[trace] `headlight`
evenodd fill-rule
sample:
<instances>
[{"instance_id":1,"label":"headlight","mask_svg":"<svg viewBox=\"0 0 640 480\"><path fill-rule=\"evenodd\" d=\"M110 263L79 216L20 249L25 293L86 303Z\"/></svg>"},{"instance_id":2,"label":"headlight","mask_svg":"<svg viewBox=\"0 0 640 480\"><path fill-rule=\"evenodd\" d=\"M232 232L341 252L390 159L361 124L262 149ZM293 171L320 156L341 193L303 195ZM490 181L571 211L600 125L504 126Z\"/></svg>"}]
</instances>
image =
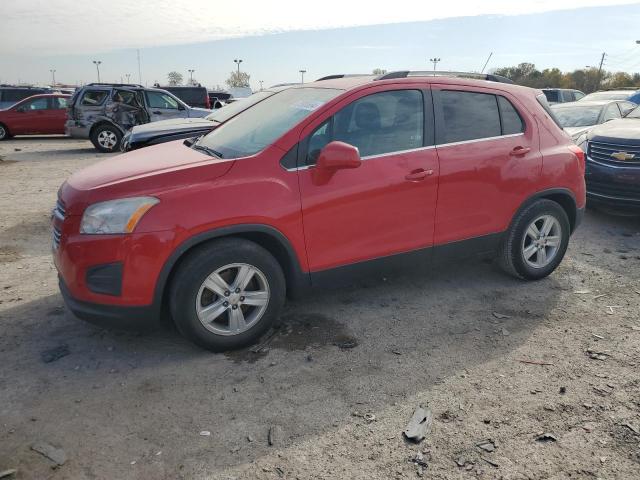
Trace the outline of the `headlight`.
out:
<instances>
[{"instance_id":1,"label":"headlight","mask_svg":"<svg viewBox=\"0 0 640 480\"><path fill-rule=\"evenodd\" d=\"M137 224L144 214L152 207L160 201L156 198L152 197L132 197L127 198L96 203L88 207L85 211L83 215L80 227L80 233L87 234L114 234L131 233L135 228Z\"/></svg>"}]
</instances>

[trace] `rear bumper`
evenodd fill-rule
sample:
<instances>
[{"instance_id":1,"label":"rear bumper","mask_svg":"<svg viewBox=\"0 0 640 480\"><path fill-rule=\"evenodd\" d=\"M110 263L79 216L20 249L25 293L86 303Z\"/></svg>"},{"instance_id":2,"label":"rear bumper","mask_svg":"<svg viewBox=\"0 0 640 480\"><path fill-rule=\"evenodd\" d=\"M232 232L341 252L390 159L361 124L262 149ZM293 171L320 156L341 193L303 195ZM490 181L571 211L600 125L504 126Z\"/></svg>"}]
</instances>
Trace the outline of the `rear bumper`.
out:
<instances>
[{"instance_id":1,"label":"rear bumper","mask_svg":"<svg viewBox=\"0 0 640 480\"><path fill-rule=\"evenodd\" d=\"M106 328L112 328L130 330L148 330L156 328L160 325L160 312L158 308L154 306L137 306L133 307L127 306L110 305L100 304L82 301L77 299L72 296L61 277L59 277L59 288L67 308L77 317L90 323Z\"/></svg>"},{"instance_id":2,"label":"rear bumper","mask_svg":"<svg viewBox=\"0 0 640 480\"><path fill-rule=\"evenodd\" d=\"M65 124L65 134L73 138L89 139L90 130L89 126L82 124L75 120L67 120Z\"/></svg>"}]
</instances>

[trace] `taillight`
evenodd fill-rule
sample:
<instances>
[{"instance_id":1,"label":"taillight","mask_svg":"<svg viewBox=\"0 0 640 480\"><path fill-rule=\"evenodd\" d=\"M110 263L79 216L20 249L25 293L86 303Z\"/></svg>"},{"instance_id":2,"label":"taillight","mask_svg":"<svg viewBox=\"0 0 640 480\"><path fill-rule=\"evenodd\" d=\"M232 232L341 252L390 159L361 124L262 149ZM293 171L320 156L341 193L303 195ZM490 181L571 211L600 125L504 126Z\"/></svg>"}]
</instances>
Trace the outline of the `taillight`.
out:
<instances>
[{"instance_id":1,"label":"taillight","mask_svg":"<svg viewBox=\"0 0 640 480\"><path fill-rule=\"evenodd\" d=\"M581 169L584 174L586 168L585 163L585 154L584 152L581 148L576 145L570 145L568 148L577 158Z\"/></svg>"},{"instance_id":2,"label":"taillight","mask_svg":"<svg viewBox=\"0 0 640 480\"><path fill-rule=\"evenodd\" d=\"M211 109L211 105L210 98L208 94L208 92L206 96L205 95L206 101L206 107L207 109Z\"/></svg>"}]
</instances>

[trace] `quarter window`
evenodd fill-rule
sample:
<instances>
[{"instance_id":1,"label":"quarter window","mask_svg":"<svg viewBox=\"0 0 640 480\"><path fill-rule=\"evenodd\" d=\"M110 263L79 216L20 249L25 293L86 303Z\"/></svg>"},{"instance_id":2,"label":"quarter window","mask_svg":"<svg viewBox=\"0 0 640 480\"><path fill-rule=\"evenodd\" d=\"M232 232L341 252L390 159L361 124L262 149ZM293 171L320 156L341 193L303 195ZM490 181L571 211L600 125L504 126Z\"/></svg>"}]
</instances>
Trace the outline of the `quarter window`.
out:
<instances>
[{"instance_id":1,"label":"quarter window","mask_svg":"<svg viewBox=\"0 0 640 480\"><path fill-rule=\"evenodd\" d=\"M398 90L374 94L358 99L335 114L333 118L320 125L309 137L307 164L314 164L322 148L331 141L341 141L357 147L362 157L377 155L419 148L424 145L424 104L422 94L419 90Z\"/></svg>"},{"instance_id":2,"label":"quarter window","mask_svg":"<svg viewBox=\"0 0 640 480\"><path fill-rule=\"evenodd\" d=\"M89 90L84 93L81 101L81 105L88 106L97 106L103 103L107 96L107 91L97 91Z\"/></svg>"},{"instance_id":3,"label":"quarter window","mask_svg":"<svg viewBox=\"0 0 640 480\"><path fill-rule=\"evenodd\" d=\"M495 95L481 93L458 91L440 91L443 120L443 131L441 143L450 143L501 136L500 116Z\"/></svg>"},{"instance_id":4,"label":"quarter window","mask_svg":"<svg viewBox=\"0 0 640 480\"><path fill-rule=\"evenodd\" d=\"M505 135L521 133L525 131L523 120L511 102L504 97L498 96L498 101L502 124L502 134Z\"/></svg>"}]
</instances>

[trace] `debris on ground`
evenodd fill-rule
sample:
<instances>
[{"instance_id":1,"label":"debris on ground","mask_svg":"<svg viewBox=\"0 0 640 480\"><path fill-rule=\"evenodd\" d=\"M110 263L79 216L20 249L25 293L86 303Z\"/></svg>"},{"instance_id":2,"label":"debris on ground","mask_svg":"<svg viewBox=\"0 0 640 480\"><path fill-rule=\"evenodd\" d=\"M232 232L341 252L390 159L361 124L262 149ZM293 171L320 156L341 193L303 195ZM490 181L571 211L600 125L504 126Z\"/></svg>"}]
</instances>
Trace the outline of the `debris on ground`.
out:
<instances>
[{"instance_id":1,"label":"debris on ground","mask_svg":"<svg viewBox=\"0 0 640 480\"><path fill-rule=\"evenodd\" d=\"M539 435L534 439L538 442L544 443L551 442L557 442L557 436L556 438L553 434L547 433L543 433Z\"/></svg>"},{"instance_id":2,"label":"debris on ground","mask_svg":"<svg viewBox=\"0 0 640 480\"><path fill-rule=\"evenodd\" d=\"M509 336L510 334L510 333L506 328L502 328L501 332L503 336Z\"/></svg>"},{"instance_id":3,"label":"debris on ground","mask_svg":"<svg viewBox=\"0 0 640 480\"><path fill-rule=\"evenodd\" d=\"M627 428L637 435L640 435L640 429L634 426L629 423L624 423L619 425Z\"/></svg>"},{"instance_id":4,"label":"debris on ground","mask_svg":"<svg viewBox=\"0 0 640 480\"><path fill-rule=\"evenodd\" d=\"M360 412L356 411L352 413L352 416L364 419L367 423L372 423L376 421L376 416L372 413L362 413Z\"/></svg>"},{"instance_id":5,"label":"debris on ground","mask_svg":"<svg viewBox=\"0 0 640 480\"><path fill-rule=\"evenodd\" d=\"M58 360L70 354L70 350L67 344L63 344L59 346L41 352L41 358L44 363L50 363Z\"/></svg>"},{"instance_id":6,"label":"debris on ground","mask_svg":"<svg viewBox=\"0 0 640 480\"><path fill-rule=\"evenodd\" d=\"M487 452L493 452L497 449L496 448L494 441L490 439L486 439L476 444L477 447Z\"/></svg>"},{"instance_id":7,"label":"debris on ground","mask_svg":"<svg viewBox=\"0 0 640 480\"><path fill-rule=\"evenodd\" d=\"M509 319L510 317L509 315L503 314L496 312L492 312L492 314L495 318L500 319Z\"/></svg>"},{"instance_id":8,"label":"debris on ground","mask_svg":"<svg viewBox=\"0 0 640 480\"><path fill-rule=\"evenodd\" d=\"M268 436L268 445L271 446L277 445L282 443L283 433L282 428L277 425L273 425L269 427Z\"/></svg>"},{"instance_id":9,"label":"debris on ground","mask_svg":"<svg viewBox=\"0 0 640 480\"><path fill-rule=\"evenodd\" d=\"M334 345L343 350L355 348L358 344L356 340L354 339L348 338L350 339L345 339L340 341L334 342Z\"/></svg>"},{"instance_id":10,"label":"debris on ground","mask_svg":"<svg viewBox=\"0 0 640 480\"><path fill-rule=\"evenodd\" d=\"M468 470L472 469L474 465L475 465L473 461L470 460L463 456L458 456L455 460L456 465L461 468L464 468Z\"/></svg>"},{"instance_id":11,"label":"debris on ground","mask_svg":"<svg viewBox=\"0 0 640 480\"><path fill-rule=\"evenodd\" d=\"M430 409L425 409L420 405L414 412L403 433L408 440L418 443L422 441L431 430L433 419L433 414Z\"/></svg>"},{"instance_id":12,"label":"debris on ground","mask_svg":"<svg viewBox=\"0 0 640 480\"><path fill-rule=\"evenodd\" d=\"M209 431L203 430L205 431L200 431L199 434L201 436L210 436L211 434L211 432Z\"/></svg>"},{"instance_id":13,"label":"debris on ground","mask_svg":"<svg viewBox=\"0 0 640 480\"><path fill-rule=\"evenodd\" d=\"M18 472L17 471L16 469L6 469L8 470L0 471L0 479L4 479L14 475Z\"/></svg>"},{"instance_id":14,"label":"debris on ground","mask_svg":"<svg viewBox=\"0 0 640 480\"><path fill-rule=\"evenodd\" d=\"M599 351L590 348L586 350L586 352L587 356L592 359L597 360L604 361L611 356L608 353Z\"/></svg>"},{"instance_id":15,"label":"debris on ground","mask_svg":"<svg viewBox=\"0 0 640 480\"><path fill-rule=\"evenodd\" d=\"M480 457L481 459L487 463L495 468L499 468L499 465L493 461L485 457Z\"/></svg>"},{"instance_id":16,"label":"debris on ground","mask_svg":"<svg viewBox=\"0 0 640 480\"><path fill-rule=\"evenodd\" d=\"M66 454L62 449L55 448L55 447L47 443L43 442L37 442L31 446L31 449L39 453L55 463L59 466L65 465L67 459Z\"/></svg>"},{"instance_id":17,"label":"debris on ground","mask_svg":"<svg viewBox=\"0 0 640 480\"><path fill-rule=\"evenodd\" d=\"M409 462L416 464L416 473L419 477L423 477L425 469L428 468L428 464L424 456L421 452L417 452L414 456L410 457Z\"/></svg>"},{"instance_id":18,"label":"debris on ground","mask_svg":"<svg viewBox=\"0 0 640 480\"><path fill-rule=\"evenodd\" d=\"M530 360L522 359L517 359L517 361L521 363L534 365L547 366L552 366L555 364L547 362Z\"/></svg>"},{"instance_id":19,"label":"debris on ground","mask_svg":"<svg viewBox=\"0 0 640 480\"><path fill-rule=\"evenodd\" d=\"M591 290L585 289L581 290L576 290L573 292L574 294L583 295L592 293Z\"/></svg>"}]
</instances>

